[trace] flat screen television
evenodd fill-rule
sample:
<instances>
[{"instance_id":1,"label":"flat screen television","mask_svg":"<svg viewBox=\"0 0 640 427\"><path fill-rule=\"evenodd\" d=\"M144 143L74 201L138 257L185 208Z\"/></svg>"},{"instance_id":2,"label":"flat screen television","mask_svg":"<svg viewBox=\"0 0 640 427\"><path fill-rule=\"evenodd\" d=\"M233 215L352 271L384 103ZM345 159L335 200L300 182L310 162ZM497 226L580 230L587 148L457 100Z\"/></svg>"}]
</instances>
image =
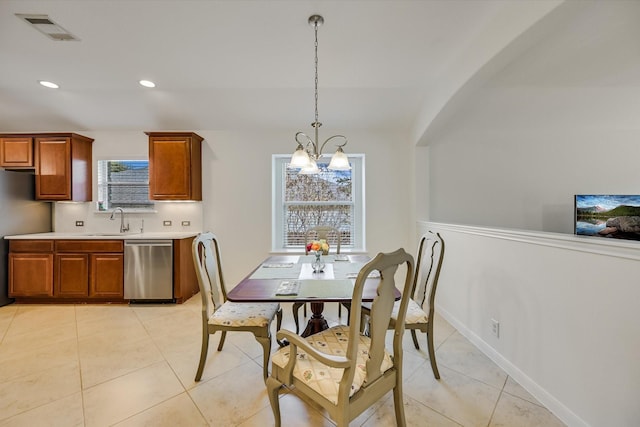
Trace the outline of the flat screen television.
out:
<instances>
[{"instance_id":1,"label":"flat screen television","mask_svg":"<svg viewBox=\"0 0 640 427\"><path fill-rule=\"evenodd\" d=\"M640 240L640 195L575 195L575 213L574 230L576 235L582 235L606 238L612 238L630 240Z\"/></svg>"}]
</instances>

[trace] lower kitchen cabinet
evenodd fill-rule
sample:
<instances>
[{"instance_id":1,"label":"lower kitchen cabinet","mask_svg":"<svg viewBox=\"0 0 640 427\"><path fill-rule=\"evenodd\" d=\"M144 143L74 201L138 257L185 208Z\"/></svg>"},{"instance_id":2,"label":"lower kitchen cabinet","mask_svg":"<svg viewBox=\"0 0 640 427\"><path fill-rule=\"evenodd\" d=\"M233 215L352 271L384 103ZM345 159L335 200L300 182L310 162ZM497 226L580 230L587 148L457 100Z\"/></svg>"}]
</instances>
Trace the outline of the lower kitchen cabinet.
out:
<instances>
[{"instance_id":1,"label":"lower kitchen cabinet","mask_svg":"<svg viewBox=\"0 0 640 427\"><path fill-rule=\"evenodd\" d=\"M53 297L53 253L10 253L9 258L9 297Z\"/></svg>"},{"instance_id":2,"label":"lower kitchen cabinet","mask_svg":"<svg viewBox=\"0 0 640 427\"><path fill-rule=\"evenodd\" d=\"M123 298L124 259L123 254L109 253L103 254L91 254L90 259L90 269L91 273L90 278L89 297L96 298Z\"/></svg>"},{"instance_id":3,"label":"lower kitchen cabinet","mask_svg":"<svg viewBox=\"0 0 640 427\"><path fill-rule=\"evenodd\" d=\"M89 254L55 254L55 264L54 295L57 297L88 297L89 262Z\"/></svg>"},{"instance_id":4,"label":"lower kitchen cabinet","mask_svg":"<svg viewBox=\"0 0 640 427\"><path fill-rule=\"evenodd\" d=\"M8 266L9 292L9 297L52 297L54 294L53 277L54 261L54 242L51 240L23 240L19 241L10 241L10 249Z\"/></svg>"},{"instance_id":5,"label":"lower kitchen cabinet","mask_svg":"<svg viewBox=\"0 0 640 427\"><path fill-rule=\"evenodd\" d=\"M99 300L106 302L123 302L124 261L122 240L50 240L46 241L24 240L11 240L9 259L9 296L21 302L35 301L40 302L44 300L54 302Z\"/></svg>"},{"instance_id":6,"label":"lower kitchen cabinet","mask_svg":"<svg viewBox=\"0 0 640 427\"><path fill-rule=\"evenodd\" d=\"M54 290L54 296L59 298L72 297L81 297L93 299L122 300L123 296L124 267L123 240L55 240L55 247L56 255Z\"/></svg>"},{"instance_id":7,"label":"lower kitchen cabinet","mask_svg":"<svg viewBox=\"0 0 640 427\"><path fill-rule=\"evenodd\" d=\"M123 281L124 261L123 254L119 253L57 254L55 258L55 264L54 297L80 297L116 299L123 299Z\"/></svg>"},{"instance_id":8,"label":"lower kitchen cabinet","mask_svg":"<svg viewBox=\"0 0 640 427\"><path fill-rule=\"evenodd\" d=\"M15 298L17 302L48 302L52 303L79 302L128 302L124 298L124 240L77 240L73 239L33 240L11 239L9 245L9 296ZM197 293L199 290L191 253L193 237L173 240L173 265L174 295L176 303L182 303Z\"/></svg>"},{"instance_id":9,"label":"lower kitchen cabinet","mask_svg":"<svg viewBox=\"0 0 640 427\"><path fill-rule=\"evenodd\" d=\"M177 303L182 303L190 298L199 292L199 286L196 275L192 252L192 244L195 237L180 239L174 240L174 248L173 252L174 258L174 297Z\"/></svg>"}]
</instances>

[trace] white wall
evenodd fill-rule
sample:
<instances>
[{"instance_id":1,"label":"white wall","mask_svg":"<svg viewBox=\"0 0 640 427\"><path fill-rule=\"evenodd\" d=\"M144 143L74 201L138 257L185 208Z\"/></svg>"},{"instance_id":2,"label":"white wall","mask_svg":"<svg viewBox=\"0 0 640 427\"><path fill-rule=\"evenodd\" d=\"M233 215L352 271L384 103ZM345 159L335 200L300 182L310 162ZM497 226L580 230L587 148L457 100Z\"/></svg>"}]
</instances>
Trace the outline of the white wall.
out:
<instances>
[{"instance_id":1,"label":"white wall","mask_svg":"<svg viewBox=\"0 0 640 427\"><path fill-rule=\"evenodd\" d=\"M267 255L271 247L271 155L292 153L296 146L293 138L295 130L280 133L214 132L197 132L205 138L206 145L203 149L204 227L218 235L222 246L227 286L231 287L250 272L249 268L255 265ZM407 209L410 197L410 172L406 144L399 141L400 136L381 132L351 132L347 134L349 141L344 150L348 153L364 153L366 168L366 243L368 252L374 254L381 251L391 251L400 247L413 248L411 214ZM323 128L321 138L338 132Z\"/></svg>"},{"instance_id":2,"label":"white wall","mask_svg":"<svg viewBox=\"0 0 640 427\"><path fill-rule=\"evenodd\" d=\"M478 78L462 89L435 125L429 139L429 219L437 221L569 233L573 232L573 194L638 194L640 187L637 160L640 156L640 58L637 54L637 40L640 36L637 18L640 14L640 2L569 2L551 13L539 24L546 32L532 28L478 72Z\"/></svg>"},{"instance_id":3,"label":"white wall","mask_svg":"<svg viewBox=\"0 0 640 427\"><path fill-rule=\"evenodd\" d=\"M519 53L507 48L504 56L499 55L480 73L485 80L461 89L459 95L428 135L428 146L417 150L419 164L426 165L427 173L416 173L416 207L418 220L436 221L432 226L443 231L447 250L436 300L441 313L570 426L640 426L640 411L637 404L640 393L640 325L636 308L639 298L640 242L618 242L573 236L573 194L640 194L638 163L640 156L640 84L640 58L637 53L639 2L606 2L574 2L544 23L545 32L518 44ZM490 336L490 318L501 320L501 338Z\"/></svg>"},{"instance_id":4,"label":"white wall","mask_svg":"<svg viewBox=\"0 0 640 427\"><path fill-rule=\"evenodd\" d=\"M453 131L429 146L430 219L437 221L567 233L573 233L574 194L640 194L640 176L637 171L640 154L640 130L614 131L593 130L576 127L570 131L560 128L551 130L542 126L536 129L522 130L508 130L496 123L496 129L467 131ZM501 108L494 111L496 120L505 111ZM458 117L463 121L469 117Z\"/></svg>"},{"instance_id":5,"label":"white wall","mask_svg":"<svg viewBox=\"0 0 640 427\"><path fill-rule=\"evenodd\" d=\"M544 233L423 222L418 225L421 232L431 229L440 232L445 243L445 258L437 292L437 310L458 329L547 407L570 426L636 426L640 424L640 366L637 361L640 350L640 327L637 304L640 299L640 252L632 242L610 242L604 244L588 238L554 233ZM491 334L490 319L497 319L500 323L499 339Z\"/></svg>"},{"instance_id":6,"label":"white wall","mask_svg":"<svg viewBox=\"0 0 640 427\"><path fill-rule=\"evenodd\" d=\"M119 232L120 223L118 218L113 221L109 220L111 212L97 212L96 204L97 188L97 160L123 159L127 160L148 159L148 136L142 130L117 132L109 131L77 131L77 133L94 139L92 146L93 168L93 188L94 202L72 203L60 202L54 203L53 216L53 226L55 232ZM163 232L202 231L203 223L202 203L186 202L155 202L155 213L126 213L126 219L130 225L130 232L139 232L144 219L144 232ZM84 221L84 227L75 226L76 221ZM162 224L169 219L173 224L167 227ZM190 226L181 226L182 221L190 221Z\"/></svg>"},{"instance_id":7,"label":"white wall","mask_svg":"<svg viewBox=\"0 0 640 427\"><path fill-rule=\"evenodd\" d=\"M294 130L284 132L260 133L193 130L204 138L202 149L203 159L203 201L199 203L156 203L157 214L127 214L133 230L139 228L141 218L145 219L145 231L213 231L220 239L227 287L231 287L249 273L251 268L268 255L271 247L271 155L291 153L295 149ZM349 143L345 148L346 153L364 153L366 165L366 243L368 252L391 251L404 246L408 251L414 247L412 214L407 208L410 203L411 162L406 141L401 136L382 132L348 132ZM148 136L141 130L129 132L77 132L95 139L93 146L93 159L129 158L134 159L148 159ZM94 212L96 203L55 203L55 231L100 232L119 230L119 221L109 221L107 214ZM321 137L337 133L323 127ZM85 228L75 227L75 220L85 220ZM161 222L168 219L173 221L172 227L164 227ZM182 220L191 220L191 226L186 228L180 225ZM328 145L325 151L330 152Z\"/></svg>"}]
</instances>

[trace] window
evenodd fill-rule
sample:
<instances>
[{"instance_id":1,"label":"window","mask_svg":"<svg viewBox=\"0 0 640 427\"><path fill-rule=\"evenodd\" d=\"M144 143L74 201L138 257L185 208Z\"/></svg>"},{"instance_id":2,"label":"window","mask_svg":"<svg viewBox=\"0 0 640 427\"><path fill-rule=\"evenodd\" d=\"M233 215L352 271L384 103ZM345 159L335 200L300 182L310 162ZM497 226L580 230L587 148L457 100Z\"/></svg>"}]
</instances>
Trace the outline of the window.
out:
<instances>
[{"instance_id":1,"label":"window","mask_svg":"<svg viewBox=\"0 0 640 427\"><path fill-rule=\"evenodd\" d=\"M364 226L364 155L350 155L349 159L352 167L351 171L332 171L327 169L330 158L322 158L317 162L321 172L315 175L298 175L298 170L287 168L291 155L273 155L273 251L283 251L304 248L305 233L308 228L318 225L326 225L336 227L341 233L341 248L361 251L365 249Z\"/></svg>"},{"instance_id":2,"label":"window","mask_svg":"<svg viewBox=\"0 0 640 427\"><path fill-rule=\"evenodd\" d=\"M130 210L152 210L154 206L153 202L149 198L149 173L148 160L98 160L98 210L109 210L118 207Z\"/></svg>"}]
</instances>

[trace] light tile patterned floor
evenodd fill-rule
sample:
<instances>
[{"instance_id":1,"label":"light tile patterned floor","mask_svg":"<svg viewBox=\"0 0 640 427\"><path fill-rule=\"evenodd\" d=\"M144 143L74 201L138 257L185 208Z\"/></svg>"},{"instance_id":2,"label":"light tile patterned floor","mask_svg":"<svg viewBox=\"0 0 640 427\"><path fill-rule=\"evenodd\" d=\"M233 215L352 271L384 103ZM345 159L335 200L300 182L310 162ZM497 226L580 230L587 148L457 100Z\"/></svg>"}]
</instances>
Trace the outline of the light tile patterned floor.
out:
<instances>
[{"instance_id":1,"label":"light tile patterned floor","mask_svg":"<svg viewBox=\"0 0 640 427\"><path fill-rule=\"evenodd\" d=\"M196 295L183 305L11 305L0 308L0 426L240 426L245 427L274 425L273 418L262 378L260 346L249 333L229 334L222 352L216 352L218 336L213 336L202 381L196 384L193 380L199 357L201 334L200 296ZM404 401L408 426L563 426L560 421L441 318L436 317L435 335L441 380L435 381L425 352L415 350L408 334L405 340ZM321 410L290 392L280 397L284 426L334 426ZM393 401L390 394L352 422L352 426L395 426ZM338 323L337 304L327 304L325 315L332 324ZM284 328L293 329L290 305L284 304Z\"/></svg>"}]
</instances>

